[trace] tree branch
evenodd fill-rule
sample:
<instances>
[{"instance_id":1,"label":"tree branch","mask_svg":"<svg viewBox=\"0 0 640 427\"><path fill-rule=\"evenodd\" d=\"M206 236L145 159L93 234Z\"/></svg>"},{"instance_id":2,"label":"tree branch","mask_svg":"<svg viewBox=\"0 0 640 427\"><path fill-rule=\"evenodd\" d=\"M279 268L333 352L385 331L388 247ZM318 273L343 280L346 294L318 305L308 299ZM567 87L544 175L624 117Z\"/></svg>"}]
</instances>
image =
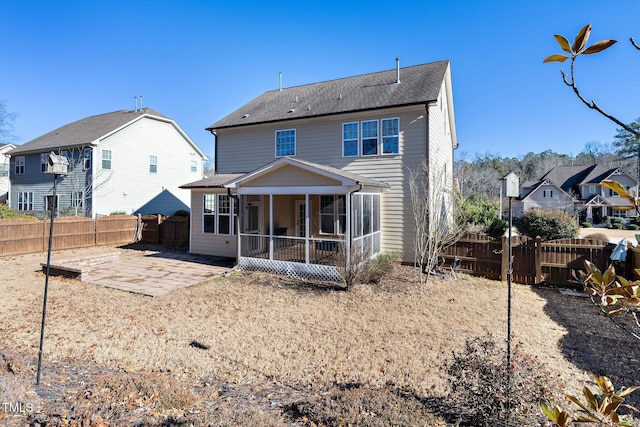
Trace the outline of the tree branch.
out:
<instances>
[{"instance_id":1,"label":"tree branch","mask_svg":"<svg viewBox=\"0 0 640 427\"><path fill-rule=\"evenodd\" d=\"M630 41L633 47L634 47L638 50L640 50L640 46L637 44L636 43L634 39L632 38L630 38Z\"/></svg>"},{"instance_id":2,"label":"tree branch","mask_svg":"<svg viewBox=\"0 0 640 427\"><path fill-rule=\"evenodd\" d=\"M598 112L605 117L612 121L632 134L637 138L640 138L640 133L626 124L622 122L613 116L607 113L603 110L593 101L590 102L585 99L579 91L575 82L574 65L576 56L571 59L571 65L570 69L571 77L571 82L567 81L566 76L561 70L565 84L571 87L578 98L589 108L594 110Z\"/></svg>"},{"instance_id":3,"label":"tree branch","mask_svg":"<svg viewBox=\"0 0 640 427\"><path fill-rule=\"evenodd\" d=\"M640 340L640 336L625 326L618 322L615 318L610 316L608 312L598 303L594 300L593 296L590 296L590 299L594 305L598 307L602 313L618 327L635 338L639 340Z\"/></svg>"}]
</instances>

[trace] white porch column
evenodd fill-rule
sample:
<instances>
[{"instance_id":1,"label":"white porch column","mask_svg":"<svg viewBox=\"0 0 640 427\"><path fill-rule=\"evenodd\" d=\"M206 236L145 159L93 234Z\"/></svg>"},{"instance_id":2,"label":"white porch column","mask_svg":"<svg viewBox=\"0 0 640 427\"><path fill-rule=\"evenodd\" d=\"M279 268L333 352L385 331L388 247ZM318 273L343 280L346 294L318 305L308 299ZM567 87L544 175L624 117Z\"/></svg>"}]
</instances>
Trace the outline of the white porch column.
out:
<instances>
[{"instance_id":1,"label":"white porch column","mask_svg":"<svg viewBox=\"0 0 640 427\"><path fill-rule=\"evenodd\" d=\"M345 196L345 208L346 212L345 219L346 224L345 225L345 267L348 272L350 265L350 260L351 246L352 236L351 229L352 219L351 204L352 192L348 192Z\"/></svg>"},{"instance_id":2,"label":"white porch column","mask_svg":"<svg viewBox=\"0 0 640 427\"><path fill-rule=\"evenodd\" d=\"M309 214L310 210L309 205L310 199L308 193L305 193L305 263L309 264L310 260L310 242L309 238L310 234L310 219Z\"/></svg>"},{"instance_id":3,"label":"white porch column","mask_svg":"<svg viewBox=\"0 0 640 427\"><path fill-rule=\"evenodd\" d=\"M274 253L273 230L274 226L273 225L273 195L271 192L269 195L269 260L273 260Z\"/></svg>"},{"instance_id":4,"label":"white porch column","mask_svg":"<svg viewBox=\"0 0 640 427\"><path fill-rule=\"evenodd\" d=\"M588 222L593 222L593 219L592 208L589 204L587 207L586 220Z\"/></svg>"}]
</instances>

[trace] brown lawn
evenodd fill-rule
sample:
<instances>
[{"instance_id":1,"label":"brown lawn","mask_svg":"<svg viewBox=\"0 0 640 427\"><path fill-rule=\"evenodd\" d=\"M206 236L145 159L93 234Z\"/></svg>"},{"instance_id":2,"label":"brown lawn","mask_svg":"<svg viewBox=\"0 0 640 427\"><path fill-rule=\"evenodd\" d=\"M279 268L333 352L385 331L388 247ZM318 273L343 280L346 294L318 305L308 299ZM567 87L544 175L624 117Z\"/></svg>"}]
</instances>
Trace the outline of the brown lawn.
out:
<instances>
[{"instance_id":1,"label":"brown lawn","mask_svg":"<svg viewBox=\"0 0 640 427\"><path fill-rule=\"evenodd\" d=\"M237 273L155 298L151 298L62 278L50 278L42 385L37 394L34 388L44 284L38 264L47 258L42 254L3 258L0 283L0 401L30 403L30 413L16 414L0 410L0 423L40 419L63 424L61 420L103 420L112 425L163 419L196 420L195 424L266 425L313 425L285 410L294 402L323 396L331 390L358 387L371 391L401 390L420 399L440 399L447 391L443 362L464 347L465 339L491 333L502 343L507 331L507 284L462 275L458 281L433 278L425 285L418 284L416 269L399 267L379 285L358 285L347 292L260 273ZM586 298L561 295L557 289L513 285L513 342L535 357L566 384L566 391L578 394L592 373L609 375L617 386L640 384L638 345L601 316ZM92 248L89 252L111 251L115 248Z\"/></svg>"}]
</instances>

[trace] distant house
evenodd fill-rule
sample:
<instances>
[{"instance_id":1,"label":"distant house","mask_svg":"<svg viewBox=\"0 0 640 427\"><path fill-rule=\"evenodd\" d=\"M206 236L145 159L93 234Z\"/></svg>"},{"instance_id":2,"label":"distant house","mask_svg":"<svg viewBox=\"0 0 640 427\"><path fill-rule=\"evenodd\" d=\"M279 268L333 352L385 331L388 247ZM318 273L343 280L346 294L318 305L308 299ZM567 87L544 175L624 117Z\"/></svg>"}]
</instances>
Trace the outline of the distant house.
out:
<instances>
[{"instance_id":1,"label":"distant house","mask_svg":"<svg viewBox=\"0 0 640 427\"><path fill-rule=\"evenodd\" d=\"M601 181L606 180L613 180L619 182L626 190L637 189L638 182L629 175L615 168L607 168L601 165L591 165L587 166L557 166L551 170L538 181L525 183L521 187L521 193L519 201L515 205L515 217L520 216L524 211L536 208L550 210L560 210L573 214L579 215L581 221L596 223L601 223L606 216L615 217L631 218L637 215L630 202L611 190L602 186Z\"/></svg>"},{"instance_id":2,"label":"distant house","mask_svg":"<svg viewBox=\"0 0 640 427\"><path fill-rule=\"evenodd\" d=\"M8 197L9 185L9 173L10 157L6 153L16 146L12 144L6 144L0 143L0 202L6 202Z\"/></svg>"},{"instance_id":3,"label":"distant house","mask_svg":"<svg viewBox=\"0 0 640 427\"><path fill-rule=\"evenodd\" d=\"M265 270L308 277L334 277L340 253L372 256L385 251L402 252L405 261L414 262L414 240L415 224L411 206L409 174L421 170L424 161L440 189L453 186L453 150L457 145L450 67L448 60L431 63L396 69L266 92L207 128L216 138L216 175L182 186L192 190L192 206L190 250L195 253L236 257L241 268Z\"/></svg>"},{"instance_id":4,"label":"distant house","mask_svg":"<svg viewBox=\"0 0 640 427\"><path fill-rule=\"evenodd\" d=\"M45 173L49 153L53 152L66 157L69 162L69 174L58 179L56 207L59 213L92 217L110 214L114 212L173 215L177 210L190 210L190 192L178 187L184 183L202 178L202 168L206 156L173 120L149 108L131 111L120 111L88 117L63 126L24 144L10 150L10 188L9 203L14 209L38 214L49 210L53 202L53 176Z\"/></svg>"}]
</instances>

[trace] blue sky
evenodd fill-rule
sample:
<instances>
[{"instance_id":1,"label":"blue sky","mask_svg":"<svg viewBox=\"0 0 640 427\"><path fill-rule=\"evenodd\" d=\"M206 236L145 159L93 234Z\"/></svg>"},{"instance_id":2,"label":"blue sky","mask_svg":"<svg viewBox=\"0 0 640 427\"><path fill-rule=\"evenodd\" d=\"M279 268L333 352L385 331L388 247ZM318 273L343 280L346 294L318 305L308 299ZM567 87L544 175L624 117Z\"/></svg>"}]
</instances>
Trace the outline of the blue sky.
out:
<instances>
[{"instance_id":1,"label":"blue sky","mask_svg":"<svg viewBox=\"0 0 640 427\"><path fill-rule=\"evenodd\" d=\"M561 80L560 68L568 69L568 64L542 64L543 57L560 51L552 36L559 32L571 40L584 24L593 24L591 42L610 37L621 42L601 54L578 59L577 80L584 95L627 123L639 117L640 83L640 52L635 52L627 40L631 36L640 41L640 4L637 0L604 2L591 0L485 1L319 1L118 1L0 1L0 99L6 100L9 111L17 114L15 133L21 144L65 124L92 115L133 108L135 96L143 96L143 107L151 107L175 120L207 155L213 155L213 137L203 129L263 92L279 88L279 72L283 72L283 85L287 87L395 68L395 58L400 57L402 67L446 59L451 61L456 118L459 143L458 155L471 159L478 155L518 156L549 149L563 154L578 154L588 142L610 143L617 126L582 105Z\"/></svg>"}]
</instances>

